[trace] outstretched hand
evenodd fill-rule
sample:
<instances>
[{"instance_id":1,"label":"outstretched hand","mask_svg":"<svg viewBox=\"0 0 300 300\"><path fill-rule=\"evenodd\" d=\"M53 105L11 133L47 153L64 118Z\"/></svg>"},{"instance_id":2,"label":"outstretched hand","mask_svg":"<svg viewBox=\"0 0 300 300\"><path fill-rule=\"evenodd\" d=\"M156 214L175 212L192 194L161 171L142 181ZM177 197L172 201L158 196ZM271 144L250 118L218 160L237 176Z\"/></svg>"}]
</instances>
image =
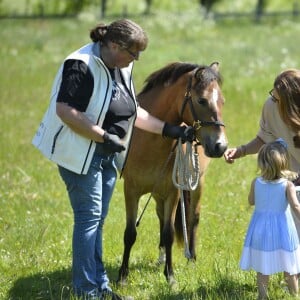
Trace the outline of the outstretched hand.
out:
<instances>
[{"instance_id":1,"label":"outstretched hand","mask_svg":"<svg viewBox=\"0 0 300 300\"><path fill-rule=\"evenodd\" d=\"M224 154L224 158L226 162L231 164L234 163L235 159L236 159L241 157L241 152L240 154L239 148L230 148L226 150Z\"/></svg>"}]
</instances>

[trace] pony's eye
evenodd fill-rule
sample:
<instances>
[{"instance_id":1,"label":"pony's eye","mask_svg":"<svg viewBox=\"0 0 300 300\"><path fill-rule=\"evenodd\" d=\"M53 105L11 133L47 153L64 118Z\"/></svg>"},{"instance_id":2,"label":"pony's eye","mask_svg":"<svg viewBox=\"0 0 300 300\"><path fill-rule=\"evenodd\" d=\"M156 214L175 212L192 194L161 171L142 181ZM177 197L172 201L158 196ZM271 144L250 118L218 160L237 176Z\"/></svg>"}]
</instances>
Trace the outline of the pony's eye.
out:
<instances>
[{"instance_id":1,"label":"pony's eye","mask_svg":"<svg viewBox=\"0 0 300 300\"><path fill-rule=\"evenodd\" d=\"M204 105L203 106L207 104L207 100L204 98L200 98L197 100L200 105Z\"/></svg>"}]
</instances>

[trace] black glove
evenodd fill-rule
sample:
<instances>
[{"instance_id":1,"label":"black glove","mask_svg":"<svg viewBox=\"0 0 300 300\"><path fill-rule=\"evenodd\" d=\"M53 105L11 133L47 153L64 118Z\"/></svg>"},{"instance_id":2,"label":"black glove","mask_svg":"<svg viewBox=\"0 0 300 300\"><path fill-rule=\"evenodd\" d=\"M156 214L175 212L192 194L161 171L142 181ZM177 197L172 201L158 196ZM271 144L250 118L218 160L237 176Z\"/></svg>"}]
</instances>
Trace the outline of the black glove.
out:
<instances>
[{"instance_id":1,"label":"black glove","mask_svg":"<svg viewBox=\"0 0 300 300\"><path fill-rule=\"evenodd\" d=\"M176 139L182 138L181 139L184 144L187 140L188 141L192 143L195 138L195 131L193 127L189 126L182 126L172 125L166 122L163 128L162 135L164 137L168 137Z\"/></svg>"},{"instance_id":2,"label":"black glove","mask_svg":"<svg viewBox=\"0 0 300 300\"><path fill-rule=\"evenodd\" d=\"M116 135L112 134L110 134L105 131L103 138L104 141L103 146L106 152L109 153L120 152L125 150L125 147L122 143L121 139Z\"/></svg>"}]
</instances>

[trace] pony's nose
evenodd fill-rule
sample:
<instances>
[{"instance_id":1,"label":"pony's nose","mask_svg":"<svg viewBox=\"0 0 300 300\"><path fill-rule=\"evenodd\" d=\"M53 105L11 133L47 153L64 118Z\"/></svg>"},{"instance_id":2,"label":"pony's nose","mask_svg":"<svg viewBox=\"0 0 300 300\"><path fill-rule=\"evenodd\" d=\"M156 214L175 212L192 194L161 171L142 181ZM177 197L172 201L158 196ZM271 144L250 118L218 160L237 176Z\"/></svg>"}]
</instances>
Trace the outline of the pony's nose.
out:
<instances>
[{"instance_id":1,"label":"pony's nose","mask_svg":"<svg viewBox=\"0 0 300 300\"><path fill-rule=\"evenodd\" d=\"M227 143L223 142L219 142L212 144L206 143L208 144L202 144L202 145L204 148L205 154L209 157L213 157L217 158L222 156L226 150L227 148Z\"/></svg>"},{"instance_id":2,"label":"pony's nose","mask_svg":"<svg viewBox=\"0 0 300 300\"><path fill-rule=\"evenodd\" d=\"M225 142L218 142L214 144L205 144L205 154L209 157L214 158L218 158L222 156L226 150L227 148L227 143Z\"/></svg>"},{"instance_id":3,"label":"pony's nose","mask_svg":"<svg viewBox=\"0 0 300 300\"><path fill-rule=\"evenodd\" d=\"M221 157L223 155L227 148L227 143L223 143L219 142L221 143L216 143L215 146L215 151L216 157Z\"/></svg>"}]
</instances>

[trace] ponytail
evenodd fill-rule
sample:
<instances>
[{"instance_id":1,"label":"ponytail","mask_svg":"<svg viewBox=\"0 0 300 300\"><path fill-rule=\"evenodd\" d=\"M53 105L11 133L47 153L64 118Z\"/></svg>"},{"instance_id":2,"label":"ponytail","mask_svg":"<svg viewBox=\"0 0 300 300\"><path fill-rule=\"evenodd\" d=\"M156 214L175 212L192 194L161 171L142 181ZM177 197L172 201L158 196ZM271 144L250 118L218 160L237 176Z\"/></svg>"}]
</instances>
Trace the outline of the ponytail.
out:
<instances>
[{"instance_id":1,"label":"ponytail","mask_svg":"<svg viewBox=\"0 0 300 300\"><path fill-rule=\"evenodd\" d=\"M93 42L98 42L98 41L102 42L104 38L104 37L108 30L108 26L104 24L98 24L96 27L90 30L90 37Z\"/></svg>"}]
</instances>

